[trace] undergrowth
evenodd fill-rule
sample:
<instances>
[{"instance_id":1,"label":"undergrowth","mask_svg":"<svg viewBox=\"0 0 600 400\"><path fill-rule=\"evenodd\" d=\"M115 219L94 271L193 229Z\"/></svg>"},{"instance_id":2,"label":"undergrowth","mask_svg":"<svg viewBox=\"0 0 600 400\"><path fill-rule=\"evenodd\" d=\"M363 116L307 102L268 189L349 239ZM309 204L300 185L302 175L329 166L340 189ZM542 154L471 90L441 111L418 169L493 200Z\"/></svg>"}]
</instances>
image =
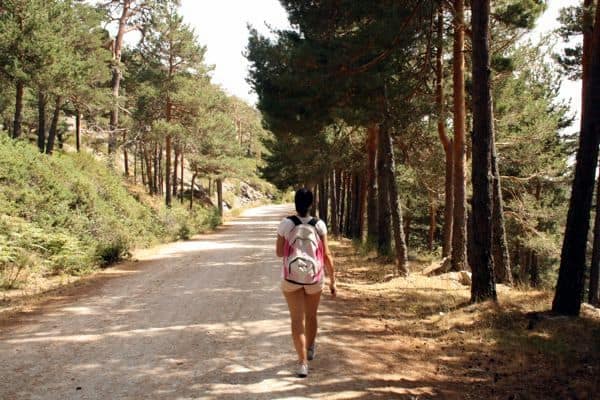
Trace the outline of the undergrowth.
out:
<instances>
[{"instance_id":1,"label":"undergrowth","mask_svg":"<svg viewBox=\"0 0 600 400\"><path fill-rule=\"evenodd\" d=\"M2 136L0 140L0 289L18 288L26 283L29 276L61 274L81 275L126 258L133 248L146 246L168 240L189 238L193 234L213 228L221 222L216 209L198 207L191 213L178 202L169 210L159 200L127 186L125 181L101 161L86 153L56 154L50 157L39 153L35 147L23 142L16 142Z\"/></svg>"}]
</instances>

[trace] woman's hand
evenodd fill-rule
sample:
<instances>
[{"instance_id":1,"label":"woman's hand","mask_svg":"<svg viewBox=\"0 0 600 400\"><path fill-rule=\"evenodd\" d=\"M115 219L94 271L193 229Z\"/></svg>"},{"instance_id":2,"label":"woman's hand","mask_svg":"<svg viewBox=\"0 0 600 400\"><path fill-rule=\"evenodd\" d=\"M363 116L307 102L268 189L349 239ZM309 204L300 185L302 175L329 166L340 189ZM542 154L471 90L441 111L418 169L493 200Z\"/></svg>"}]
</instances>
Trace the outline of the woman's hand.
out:
<instances>
[{"instance_id":1,"label":"woman's hand","mask_svg":"<svg viewBox=\"0 0 600 400\"><path fill-rule=\"evenodd\" d=\"M335 282L331 282L329 286L332 297L332 298L336 298L337 296L337 290Z\"/></svg>"}]
</instances>

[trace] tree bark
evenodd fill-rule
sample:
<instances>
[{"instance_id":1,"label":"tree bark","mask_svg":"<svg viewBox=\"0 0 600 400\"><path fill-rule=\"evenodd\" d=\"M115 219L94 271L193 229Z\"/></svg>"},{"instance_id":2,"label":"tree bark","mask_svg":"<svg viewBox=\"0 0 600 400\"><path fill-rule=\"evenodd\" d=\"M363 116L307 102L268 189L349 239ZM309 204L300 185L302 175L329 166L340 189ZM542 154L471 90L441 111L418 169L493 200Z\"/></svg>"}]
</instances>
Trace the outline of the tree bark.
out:
<instances>
[{"instance_id":1,"label":"tree bark","mask_svg":"<svg viewBox=\"0 0 600 400\"><path fill-rule=\"evenodd\" d=\"M37 144L40 152L44 153L45 149L46 135L46 105L47 101L46 94L42 91L38 91L38 116L37 139Z\"/></svg>"},{"instance_id":2,"label":"tree bark","mask_svg":"<svg viewBox=\"0 0 600 400\"><path fill-rule=\"evenodd\" d=\"M379 125L375 124L371 124L368 128L367 149L367 172L366 176L367 198L367 239L366 237L367 248L373 248L377 245L378 229L377 187L376 166L377 142Z\"/></svg>"},{"instance_id":3,"label":"tree bark","mask_svg":"<svg viewBox=\"0 0 600 400\"><path fill-rule=\"evenodd\" d=\"M399 201L396 181L395 176L395 157L393 151L393 139L389 131L388 122L384 122L380 129L381 155L384 160L384 175L387 182L387 191L389 198L389 208L391 212L391 216L394 235L394 239L396 259L396 273L401 276L408 276L409 273L407 265L407 250L403 228L402 213L401 206Z\"/></svg>"},{"instance_id":4,"label":"tree bark","mask_svg":"<svg viewBox=\"0 0 600 400\"><path fill-rule=\"evenodd\" d=\"M591 262L589 287L588 302L593 305L596 306L600 305L600 174L597 179L595 214L594 226L593 230L594 234Z\"/></svg>"},{"instance_id":5,"label":"tree bark","mask_svg":"<svg viewBox=\"0 0 600 400\"><path fill-rule=\"evenodd\" d=\"M378 140L377 173L378 216L378 224L377 251L379 256L389 256L391 253L391 213L389 187L390 178L387 175L389 168L387 165L388 159L386 156L386 147L390 145L387 142L387 133L383 131L385 126L380 126L378 130Z\"/></svg>"},{"instance_id":6,"label":"tree bark","mask_svg":"<svg viewBox=\"0 0 600 400\"><path fill-rule=\"evenodd\" d=\"M345 196L345 173L342 169L338 171L336 189L338 192L337 198L339 199L338 210L338 225L339 225L338 229L339 233L343 236L344 232L343 227L344 217L345 201L346 203Z\"/></svg>"},{"instance_id":7,"label":"tree bark","mask_svg":"<svg viewBox=\"0 0 600 400\"><path fill-rule=\"evenodd\" d=\"M586 101L586 96L587 86L589 82L590 59L592 50L591 46L594 26L594 18L591 10L594 0L584 0L583 5L583 24L582 69L582 87L581 91L582 105L584 105ZM581 123L584 119L584 107L582 107L582 116ZM579 128L583 130L583 125Z\"/></svg>"},{"instance_id":8,"label":"tree bark","mask_svg":"<svg viewBox=\"0 0 600 400\"><path fill-rule=\"evenodd\" d=\"M328 219L327 210L328 206L326 184L324 178L322 178L319 183L319 218L323 220L327 224Z\"/></svg>"},{"instance_id":9,"label":"tree bark","mask_svg":"<svg viewBox=\"0 0 600 400\"><path fill-rule=\"evenodd\" d=\"M194 191L195 180L197 176L197 175L195 172L192 176L190 192L191 192L190 199L190 211L194 210L193 209Z\"/></svg>"},{"instance_id":10,"label":"tree bark","mask_svg":"<svg viewBox=\"0 0 600 400\"><path fill-rule=\"evenodd\" d=\"M466 269L465 261L466 257L466 211L465 164L465 91L464 72L465 68L464 49L464 35L465 31L464 20L464 0L454 0L454 33L453 56L454 60L453 73L454 94L453 99L454 127L453 154L454 169L453 173L454 195L452 243L452 269L457 271Z\"/></svg>"},{"instance_id":11,"label":"tree bark","mask_svg":"<svg viewBox=\"0 0 600 400\"><path fill-rule=\"evenodd\" d=\"M555 313L567 315L579 315L583 294L586 251L591 204L595 180L595 171L598 159L598 146L600 134L600 114L596 111L600 109L600 1L596 6L595 24L592 39L589 76L586 92L582 124L577 154L574 179L573 183L562 250L558 281L552 309Z\"/></svg>"},{"instance_id":12,"label":"tree bark","mask_svg":"<svg viewBox=\"0 0 600 400\"><path fill-rule=\"evenodd\" d=\"M444 94L444 85L443 52L444 47L443 38L443 6L441 3L438 10L437 35L436 70L436 100L438 111L438 134L444 150L445 158L445 190L444 221L442 237L442 257L447 257L451 254L452 244L453 216L454 210L453 161L453 143L446 133Z\"/></svg>"},{"instance_id":13,"label":"tree bark","mask_svg":"<svg viewBox=\"0 0 600 400\"><path fill-rule=\"evenodd\" d=\"M357 173L354 173L353 176L352 204L351 221L351 239L361 239L360 213L362 212L360 203L362 188L362 181Z\"/></svg>"},{"instance_id":14,"label":"tree bark","mask_svg":"<svg viewBox=\"0 0 600 400\"><path fill-rule=\"evenodd\" d=\"M55 106L53 116L50 127L49 132L48 138L46 146L46 154L50 155L53 153L55 140L57 134L59 117L60 113L60 109L62 101L61 96L57 96L55 102Z\"/></svg>"},{"instance_id":15,"label":"tree bark","mask_svg":"<svg viewBox=\"0 0 600 400\"><path fill-rule=\"evenodd\" d=\"M178 183L178 170L179 150L179 146L180 145L176 144L172 147L174 147L173 169L172 190L172 196L176 198L177 197Z\"/></svg>"},{"instance_id":16,"label":"tree bark","mask_svg":"<svg viewBox=\"0 0 600 400\"><path fill-rule=\"evenodd\" d=\"M185 147L181 147L180 164L180 169L181 167L180 175L181 179L180 180L180 201L183 205L184 199L184 157Z\"/></svg>"},{"instance_id":17,"label":"tree bark","mask_svg":"<svg viewBox=\"0 0 600 400\"><path fill-rule=\"evenodd\" d=\"M20 138L22 131L22 116L23 106L24 86L24 82L19 79L16 83L15 109L13 127L13 133L12 137L15 139Z\"/></svg>"},{"instance_id":18,"label":"tree bark","mask_svg":"<svg viewBox=\"0 0 600 400\"><path fill-rule=\"evenodd\" d=\"M352 198L354 178L353 180L354 174L350 172L345 173L346 187L346 196L345 194L346 201L344 223L344 234L347 238L351 238L352 236L351 224L353 200Z\"/></svg>"},{"instance_id":19,"label":"tree bark","mask_svg":"<svg viewBox=\"0 0 600 400\"><path fill-rule=\"evenodd\" d=\"M476 302L497 298L494 275L494 264L492 256L492 215L493 211L492 176L493 115L492 110L491 87L491 73L489 55L489 28L490 0L473 0L472 4L473 90L472 182L473 189L472 214L473 243L471 261L472 276L471 301Z\"/></svg>"},{"instance_id":20,"label":"tree bark","mask_svg":"<svg viewBox=\"0 0 600 400\"><path fill-rule=\"evenodd\" d=\"M223 183L221 178L217 179L216 180L217 193L217 197L219 216L223 217L224 210L223 209L223 190L222 183Z\"/></svg>"},{"instance_id":21,"label":"tree bark","mask_svg":"<svg viewBox=\"0 0 600 400\"><path fill-rule=\"evenodd\" d=\"M337 187L336 174L333 170L330 175L330 191L331 201L330 203L331 207L330 211L331 215L331 220L332 232L335 236L339 235L338 216L337 210L338 208Z\"/></svg>"},{"instance_id":22,"label":"tree bark","mask_svg":"<svg viewBox=\"0 0 600 400\"><path fill-rule=\"evenodd\" d=\"M356 238L362 242L364 238L365 212L366 205L367 187L367 183L365 177L361 177L357 173L357 182L359 186L359 194L357 199L358 203L357 211L358 215L356 221L356 230L355 234Z\"/></svg>"},{"instance_id":23,"label":"tree bark","mask_svg":"<svg viewBox=\"0 0 600 400\"><path fill-rule=\"evenodd\" d=\"M131 4L132 0L126 0L122 2L122 12L119 20L116 37L113 44L112 67L112 78L111 83L113 99L114 104L111 110L109 126L110 127L108 149L108 154L113 154L116 150L116 139L119 117L119 99L120 83L122 78L121 65L121 59L123 40L127 28L127 24L131 14Z\"/></svg>"},{"instance_id":24,"label":"tree bark","mask_svg":"<svg viewBox=\"0 0 600 400\"><path fill-rule=\"evenodd\" d=\"M492 137L492 159L491 164L492 168L493 190L493 207L492 224L493 230L492 235L492 246L494 266L495 278L497 283L502 283L512 285L513 281L510 262L510 258L506 236L503 206L503 199L501 189L501 184L498 166L497 154L494 137Z\"/></svg>"}]
</instances>

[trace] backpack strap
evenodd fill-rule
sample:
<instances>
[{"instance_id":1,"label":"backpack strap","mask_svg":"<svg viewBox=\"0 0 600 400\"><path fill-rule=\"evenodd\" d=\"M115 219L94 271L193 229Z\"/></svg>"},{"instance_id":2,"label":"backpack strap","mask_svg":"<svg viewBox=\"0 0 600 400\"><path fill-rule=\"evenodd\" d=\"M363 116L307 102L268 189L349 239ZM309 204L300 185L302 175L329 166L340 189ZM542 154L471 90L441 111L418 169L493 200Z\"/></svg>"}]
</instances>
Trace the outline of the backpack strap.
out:
<instances>
[{"instance_id":1,"label":"backpack strap","mask_svg":"<svg viewBox=\"0 0 600 400\"><path fill-rule=\"evenodd\" d=\"M290 216L286 218L290 220L295 224L293 225L297 226L302 224L302 222L298 217L294 215L295 216Z\"/></svg>"},{"instance_id":2,"label":"backpack strap","mask_svg":"<svg viewBox=\"0 0 600 400\"><path fill-rule=\"evenodd\" d=\"M310 225L316 228L316 224L320 221L316 218L312 218L308 223Z\"/></svg>"}]
</instances>

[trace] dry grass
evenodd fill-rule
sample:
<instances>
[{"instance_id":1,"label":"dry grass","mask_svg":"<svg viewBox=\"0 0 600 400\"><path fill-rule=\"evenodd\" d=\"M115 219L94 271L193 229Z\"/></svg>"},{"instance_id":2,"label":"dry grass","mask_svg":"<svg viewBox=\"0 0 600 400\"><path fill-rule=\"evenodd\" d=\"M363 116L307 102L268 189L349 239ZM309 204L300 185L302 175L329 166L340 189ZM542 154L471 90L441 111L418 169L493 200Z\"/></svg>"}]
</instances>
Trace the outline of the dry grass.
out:
<instances>
[{"instance_id":1,"label":"dry grass","mask_svg":"<svg viewBox=\"0 0 600 400\"><path fill-rule=\"evenodd\" d=\"M359 321L365 338L371 340L370 348L379 348L372 340L397 353L395 369L401 375L413 370L413 379L424 381L422 387L434 387L434 390L424 395L443 398L473 398L474 399L598 399L600 389L600 310L585 306L581 318L550 317L543 313L551 307L552 292L508 288L499 284L499 303L469 304L470 289L453 280L440 277L425 277L418 272L425 267L416 262L410 266L413 272L409 278L392 278L393 265L381 265L376 258L359 255L349 241L332 241L343 301L339 305L341 313L349 314L349 320ZM419 371L419 378L414 378L414 371Z\"/></svg>"}]
</instances>

